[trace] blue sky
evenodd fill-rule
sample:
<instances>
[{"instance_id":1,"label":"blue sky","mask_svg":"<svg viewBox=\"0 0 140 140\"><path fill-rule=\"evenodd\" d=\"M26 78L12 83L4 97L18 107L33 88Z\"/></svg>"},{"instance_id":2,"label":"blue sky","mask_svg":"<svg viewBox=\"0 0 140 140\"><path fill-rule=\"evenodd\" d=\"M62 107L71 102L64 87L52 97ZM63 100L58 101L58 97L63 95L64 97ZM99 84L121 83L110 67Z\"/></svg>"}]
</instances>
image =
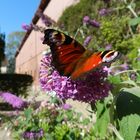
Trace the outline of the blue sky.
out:
<instances>
[{"instance_id":1,"label":"blue sky","mask_svg":"<svg viewBox=\"0 0 140 140\"><path fill-rule=\"evenodd\" d=\"M40 3L40 0L1 0L0 3L0 32L6 34L6 36L10 33L14 31L19 31L23 30L21 26L22 26L23 23L30 24L33 17Z\"/></svg>"}]
</instances>

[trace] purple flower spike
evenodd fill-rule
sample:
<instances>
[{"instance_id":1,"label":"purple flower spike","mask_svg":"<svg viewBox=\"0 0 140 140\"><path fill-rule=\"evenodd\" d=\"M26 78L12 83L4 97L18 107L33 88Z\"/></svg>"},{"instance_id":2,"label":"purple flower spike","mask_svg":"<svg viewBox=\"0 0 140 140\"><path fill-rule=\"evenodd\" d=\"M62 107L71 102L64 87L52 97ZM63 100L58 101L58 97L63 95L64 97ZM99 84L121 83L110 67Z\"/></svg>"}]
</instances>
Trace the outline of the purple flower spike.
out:
<instances>
[{"instance_id":1,"label":"purple flower spike","mask_svg":"<svg viewBox=\"0 0 140 140\"><path fill-rule=\"evenodd\" d=\"M58 72L52 68L51 63L51 57L50 55L46 55L42 58L41 62L40 73L40 83L43 90L48 92L49 91L55 91L57 97L61 98L62 99L71 99L89 103L94 102L95 102L98 100L102 99L107 96L108 96L108 93L111 87L111 86L106 79L107 75L107 71L105 71L101 68L98 70L88 73L83 79L79 79L75 81L74 81L69 78L65 76L60 76Z\"/></svg>"},{"instance_id":2,"label":"purple flower spike","mask_svg":"<svg viewBox=\"0 0 140 140\"><path fill-rule=\"evenodd\" d=\"M83 24L87 24L88 26L90 19L90 17L89 16L85 16L83 19Z\"/></svg>"},{"instance_id":3,"label":"purple flower spike","mask_svg":"<svg viewBox=\"0 0 140 140\"><path fill-rule=\"evenodd\" d=\"M100 10L99 13L101 16L104 16L108 14L109 13L108 9L103 8L103 9Z\"/></svg>"},{"instance_id":4,"label":"purple flower spike","mask_svg":"<svg viewBox=\"0 0 140 140\"><path fill-rule=\"evenodd\" d=\"M43 137L44 136L44 132L41 128L39 131L25 131L23 134L23 138L31 140L29 139L38 139Z\"/></svg>"},{"instance_id":5,"label":"purple flower spike","mask_svg":"<svg viewBox=\"0 0 140 140\"><path fill-rule=\"evenodd\" d=\"M89 24L94 27L99 28L100 27L100 23L95 20L90 20L90 23Z\"/></svg>"},{"instance_id":6,"label":"purple flower spike","mask_svg":"<svg viewBox=\"0 0 140 140\"><path fill-rule=\"evenodd\" d=\"M75 84L70 80L72 79L70 79L65 76L60 76L58 72L54 70L53 69L51 66L51 57L50 55L46 55L42 58L41 62L40 73L40 82L41 86L44 91L54 91L57 93L57 96L63 99L68 99L75 91L76 93ZM51 93L55 94L53 92Z\"/></svg>"},{"instance_id":7,"label":"purple flower spike","mask_svg":"<svg viewBox=\"0 0 140 140\"><path fill-rule=\"evenodd\" d=\"M32 25L30 24L31 25L23 24L22 23L22 28L26 31L28 31L32 29Z\"/></svg>"},{"instance_id":8,"label":"purple flower spike","mask_svg":"<svg viewBox=\"0 0 140 140\"><path fill-rule=\"evenodd\" d=\"M92 38L91 36L87 36L85 40L84 41L83 47L84 45L84 47L88 46L88 45L90 42Z\"/></svg>"},{"instance_id":9,"label":"purple flower spike","mask_svg":"<svg viewBox=\"0 0 140 140\"><path fill-rule=\"evenodd\" d=\"M8 92L3 92L5 93L0 93L0 96L3 100L11 105L12 105L13 108L16 108L20 109L24 108L27 104L28 103L24 101L20 98Z\"/></svg>"},{"instance_id":10,"label":"purple flower spike","mask_svg":"<svg viewBox=\"0 0 140 140\"><path fill-rule=\"evenodd\" d=\"M53 23L54 25L54 22L51 18L46 15L40 10L38 10L36 14L40 17L42 21L45 25L46 26L48 27L52 25Z\"/></svg>"},{"instance_id":11,"label":"purple flower spike","mask_svg":"<svg viewBox=\"0 0 140 140\"><path fill-rule=\"evenodd\" d=\"M123 70L128 70L129 69L129 65L127 63L123 63L125 64L120 65Z\"/></svg>"},{"instance_id":12,"label":"purple flower spike","mask_svg":"<svg viewBox=\"0 0 140 140\"><path fill-rule=\"evenodd\" d=\"M98 69L100 70L94 71L88 74L86 78L83 80L81 80L77 81L77 91L78 91L76 95L75 93L75 97L74 100L77 100L89 103L94 103L98 100L102 99L108 96L109 91L111 88L111 86L105 79L107 76L108 75L107 72L102 69Z\"/></svg>"}]
</instances>

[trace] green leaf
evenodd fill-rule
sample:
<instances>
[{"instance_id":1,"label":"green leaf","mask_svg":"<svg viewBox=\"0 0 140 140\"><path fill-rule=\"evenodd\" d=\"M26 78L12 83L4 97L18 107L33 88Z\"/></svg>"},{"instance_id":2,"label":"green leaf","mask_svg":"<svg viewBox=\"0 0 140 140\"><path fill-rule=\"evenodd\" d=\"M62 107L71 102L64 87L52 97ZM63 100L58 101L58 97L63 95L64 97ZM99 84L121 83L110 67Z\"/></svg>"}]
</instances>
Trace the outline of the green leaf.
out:
<instances>
[{"instance_id":1,"label":"green leaf","mask_svg":"<svg viewBox=\"0 0 140 140\"><path fill-rule=\"evenodd\" d=\"M46 137L42 139L45 140L47 139L48 140L54 140L54 139L51 133L46 133L45 136Z\"/></svg>"},{"instance_id":2,"label":"green leaf","mask_svg":"<svg viewBox=\"0 0 140 140\"><path fill-rule=\"evenodd\" d=\"M84 125L88 125L90 123L90 119L88 118L87 118L83 120L82 124Z\"/></svg>"},{"instance_id":3,"label":"green leaf","mask_svg":"<svg viewBox=\"0 0 140 140\"><path fill-rule=\"evenodd\" d=\"M140 87L134 87L132 88L123 88L123 89L119 94L116 101L116 109L118 116L120 119L124 116L126 116L132 114L136 114L140 115L140 108L139 110L140 104Z\"/></svg>"},{"instance_id":4,"label":"green leaf","mask_svg":"<svg viewBox=\"0 0 140 140\"><path fill-rule=\"evenodd\" d=\"M31 116L32 114L32 110L33 109L29 108L25 110L24 113L25 116L27 120L29 120L33 117Z\"/></svg>"},{"instance_id":5,"label":"green leaf","mask_svg":"<svg viewBox=\"0 0 140 140\"><path fill-rule=\"evenodd\" d=\"M105 138L107 130L107 129L109 122L110 118L109 120L109 109L106 109L106 110L102 115L96 122L95 125L95 129L94 130L97 136L98 136L102 139L103 138Z\"/></svg>"},{"instance_id":6,"label":"green leaf","mask_svg":"<svg viewBox=\"0 0 140 140\"><path fill-rule=\"evenodd\" d=\"M99 101L96 103L97 113L97 118L99 118L104 109L105 108L104 103L103 103Z\"/></svg>"},{"instance_id":7,"label":"green leaf","mask_svg":"<svg viewBox=\"0 0 140 140\"><path fill-rule=\"evenodd\" d=\"M114 76L109 76L108 78L111 83L115 84L119 84L121 81L120 76L118 75Z\"/></svg>"},{"instance_id":8,"label":"green leaf","mask_svg":"<svg viewBox=\"0 0 140 140\"><path fill-rule=\"evenodd\" d=\"M135 140L135 138L137 130L140 125L140 116L136 114L132 114L130 115L125 117L124 116L120 122L120 132L124 139L125 140Z\"/></svg>"},{"instance_id":9,"label":"green leaf","mask_svg":"<svg viewBox=\"0 0 140 140\"><path fill-rule=\"evenodd\" d=\"M105 107L104 103L99 103L98 101L97 106L97 118L96 122L94 126L94 131L95 135L100 137L101 138L105 138L105 137L107 130L110 119L109 114L109 109Z\"/></svg>"},{"instance_id":10,"label":"green leaf","mask_svg":"<svg viewBox=\"0 0 140 140\"><path fill-rule=\"evenodd\" d=\"M140 23L140 17L137 17L129 20L129 24L130 26L134 26Z\"/></svg>"}]
</instances>

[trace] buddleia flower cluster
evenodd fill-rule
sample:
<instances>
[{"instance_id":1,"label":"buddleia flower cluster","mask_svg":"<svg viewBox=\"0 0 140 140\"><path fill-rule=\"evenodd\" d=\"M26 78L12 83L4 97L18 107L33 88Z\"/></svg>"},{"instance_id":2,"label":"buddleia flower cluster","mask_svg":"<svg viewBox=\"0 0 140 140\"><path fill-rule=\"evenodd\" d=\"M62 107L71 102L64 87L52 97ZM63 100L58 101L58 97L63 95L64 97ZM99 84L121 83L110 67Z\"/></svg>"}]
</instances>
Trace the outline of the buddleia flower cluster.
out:
<instances>
[{"instance_id":1,"label":"buddleia flower cluster","mask_svg":"<svg viewBox=\"0 0 140 140\"><path fill-rule=\"evenodd\" d=\"M40 68L40 84L43 90L49 93L51 93L55 92L56 96L62 99L70 99L77 100L83 102L90 103L94 103L98 100L102 99L108 96L109 91L111 87L110 83L107 80L107 71L103 70L103 68L101 68L92 72L89 72L83 79L73 80L69 77L63 76L62 77L59 73L51 64L52 63L52 59L51 54L47 54L42 57Z\"/></svg>"}]
</instances>

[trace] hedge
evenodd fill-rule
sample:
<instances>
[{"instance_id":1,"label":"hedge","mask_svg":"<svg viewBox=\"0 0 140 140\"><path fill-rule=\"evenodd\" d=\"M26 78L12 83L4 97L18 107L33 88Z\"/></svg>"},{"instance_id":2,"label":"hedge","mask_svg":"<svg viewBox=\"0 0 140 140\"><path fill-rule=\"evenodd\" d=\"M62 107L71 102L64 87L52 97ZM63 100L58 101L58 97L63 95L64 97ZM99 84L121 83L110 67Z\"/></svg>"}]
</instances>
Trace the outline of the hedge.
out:
<instances>
[{"instance_id":1,"label":"hedge","mask_svg":"<svg viewBox=\"0 0 140 140\"><path fill-rule=\"evenodd\" d=\"M27 96L27 91L32 84L33 80L32 76L24 74L0 74L0 91L7 92L11 92L16 95L19 96L17 95L21 95L25 97Z\"/></svg>"}]
</instances>

